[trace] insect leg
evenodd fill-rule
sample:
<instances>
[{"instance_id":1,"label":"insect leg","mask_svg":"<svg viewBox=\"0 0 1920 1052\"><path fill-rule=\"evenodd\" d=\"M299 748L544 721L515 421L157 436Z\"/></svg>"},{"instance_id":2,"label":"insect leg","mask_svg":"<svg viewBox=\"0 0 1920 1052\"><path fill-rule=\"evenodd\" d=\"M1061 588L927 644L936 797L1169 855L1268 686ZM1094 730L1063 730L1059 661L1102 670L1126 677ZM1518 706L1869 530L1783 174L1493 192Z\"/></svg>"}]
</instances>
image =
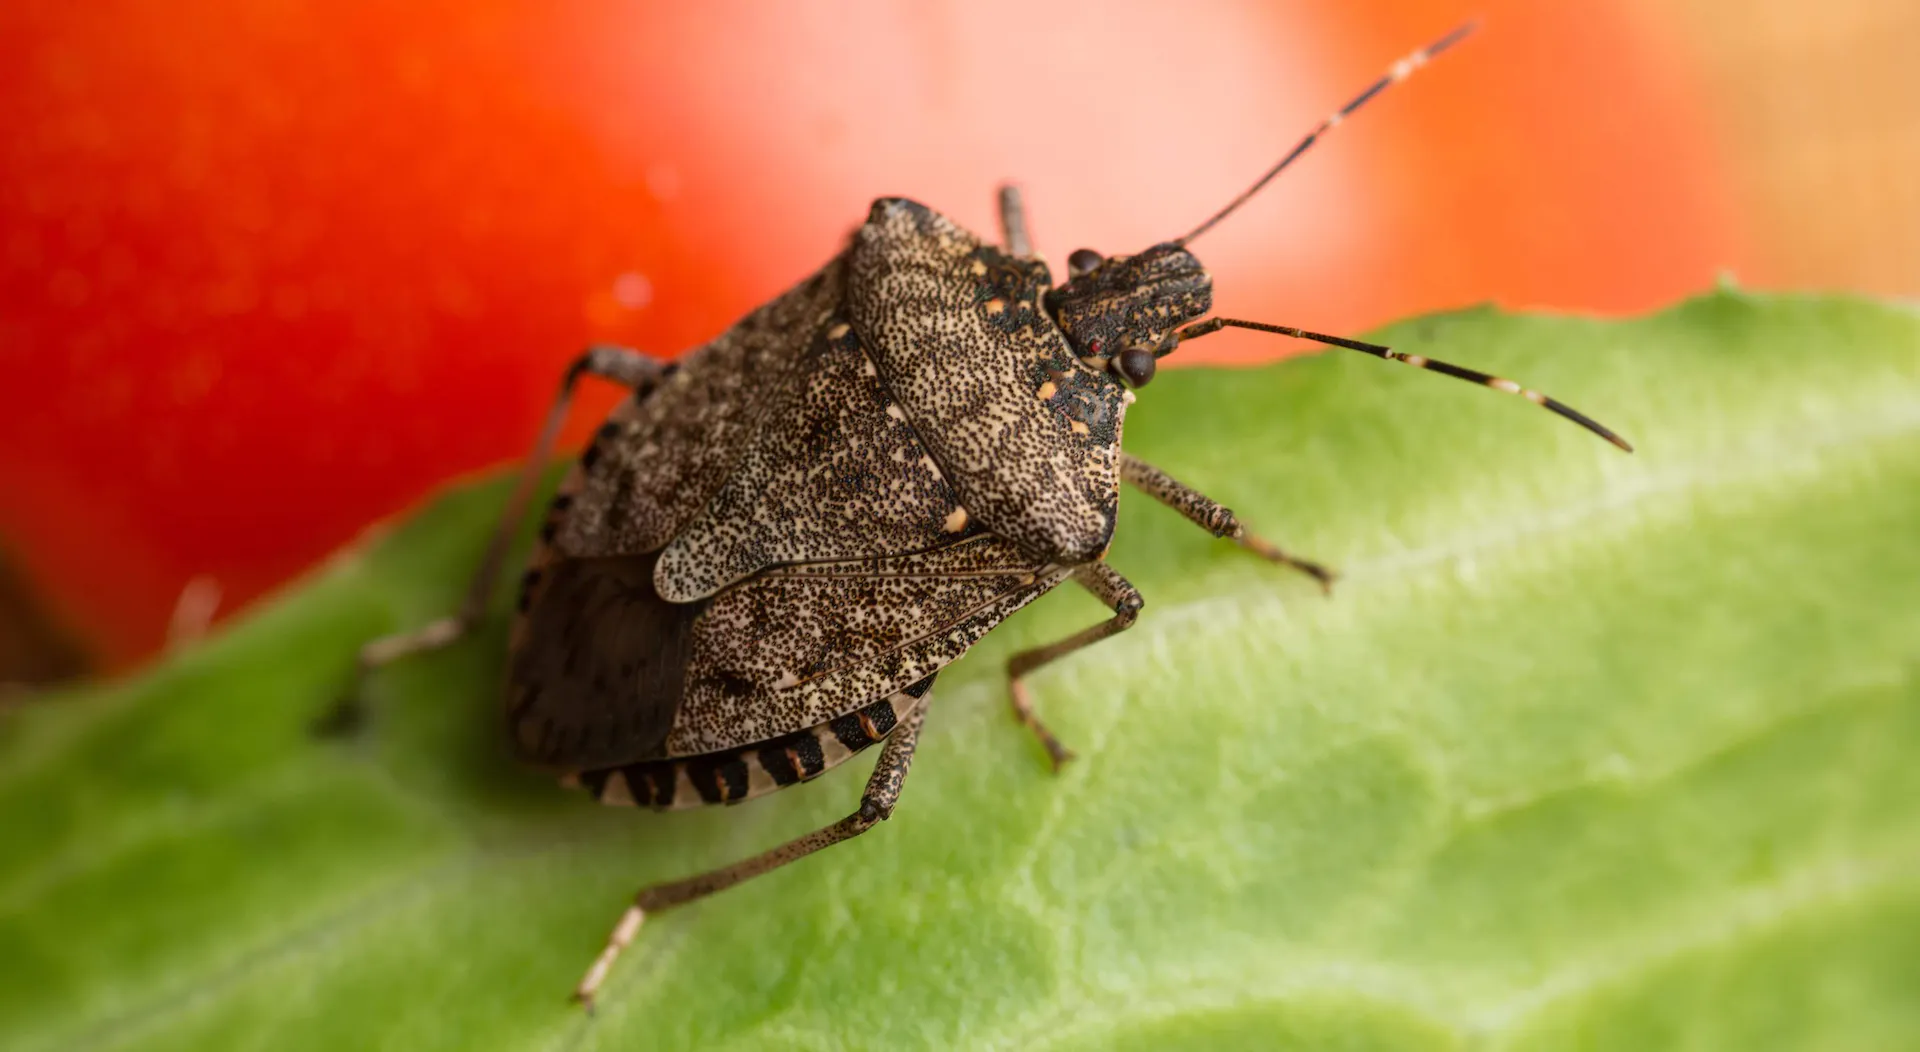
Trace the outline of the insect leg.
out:
<instances>
[{"instance_id":1,"label":"insect leg","mask_svg":"<svg viewBox=\"0 0 1920 1052\"><path fill-rule=\"evenodd\" d=\"M1113 617L1049 645L1020 652L1010 659L1007 667L1011 703L1016 717L1041 741L1056 771L1074 756L1044 724L1033 710L1029 693L1022 679L1029 673L1059 658L1125 630L1134 623L1145 601L1136 588L1102 560L1076 569L1074 579L1115 611Z\"/></svg>"},{"instance_id":2,"label":"insect leg","mask_svg":"<svg viewBox=\"0 0 1920 1052\"><path fill-rule=\"evenodd\" d=\"M1127 482L1153 498L1177 511L1189 520L1217 537L1230 539L1243 548L1270 561L1296 569L1314 578L1325 592L1330 592L1336 574L1318 564L1291 556L1272 543L1248 531L1230 509L1180 482L1158 468L1123 452L1121 464L1121 477Z\"/></svg>"},{"instance_id":3,"label":"insect leg","mask_svg":"<svg viewBox=\"0 0 1920 1052\"><path fill-rule=\"evenodd\" d=\"M557 396L511 495L459 610L420 627L375 639L361 647L352 684L342 702L321 724L328 729L344 729L358 722L361 684L374 669L412 654L445 646L461 637L483 614L532 494L546 466L569 407L574 388L582 376L597 376L640 390L655 384L667 366L635 350L611 346L593 346L576 359L564 374Z\"/></svg>"},{"instance_id":4,"label":"insect leg","mask_svg":"<svg viewBox=\"0 0 1920 1052\"><path fill-rule=\"evenodd\" d=\"M858 809L844 819L740 862L688 878L650 886L640 891L614 928L605 947L575 989L573 997L591 1010L594 995L622 950L633 940L647 915L713 894L792 862L839 842L860 835L891 816L909 769L927 707L924 702L903 718L887 739L866 786Z\"/></svg>"},{"instance_id":5,"label":"insect leg","mask_svg":"<svg viewBox=\"0 0 1920 1052\"><path fill-rule=\"evenodd\" d=\"M999 215L1002 232L1002 245L1007 254L1024 258L1032 255L1031 241L1026 222L1022 193L1018 185L1009 183L999 187Z\"/></svg>"}]
</instances>

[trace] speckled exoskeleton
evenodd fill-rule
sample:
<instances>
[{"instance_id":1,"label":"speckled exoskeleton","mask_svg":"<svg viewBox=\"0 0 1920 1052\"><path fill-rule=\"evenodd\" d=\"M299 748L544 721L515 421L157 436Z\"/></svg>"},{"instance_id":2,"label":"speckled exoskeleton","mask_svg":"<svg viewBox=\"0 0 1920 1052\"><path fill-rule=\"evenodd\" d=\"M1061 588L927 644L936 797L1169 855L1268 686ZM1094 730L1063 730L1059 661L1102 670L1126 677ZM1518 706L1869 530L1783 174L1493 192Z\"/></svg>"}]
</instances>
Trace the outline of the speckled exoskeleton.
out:
<instances>
[{"instance_id":1,"label":"speckled exoskeleton","mask_svg":"<svg viewBox=\"0 0 1920 1052\"><path fill-rule=\"evenodd\" d=\"M846 249L818 271L673 366L618 348L593 348L568 371L552 416L461 613L365 648L363 668L454 639L477 620L577 379L593 374L632 388L558 488L524 578L513 632L506 716L517 752L612 803L668 809L741 801L813 778L876 742L886 742L856 813L731 867L641 890L575 994L587 1002L647 914L709 894L863 832L890 815L907 772L937 674L1015 610L1070 579L1111 608L1111 617L1057 643L1016 654L1008 664L1012 708L1057 765L1072 756L1034 713L1023 679L1040 666L1129 628L1143 607L1142 595L1106 561L1123 481L1172 507L1209 533L1329 583L1333 575L1249 533L1229 509L1120 449L1124 415L1163 357L1184 342L1233 325L1322 341L1521 394L1624 446L1612 433L1557 402L1498 378L1356 341L1206 315L1212 280L1186 246L1258 190L1353 110L1463 35L1464 28L1407 58L1311 134L1241 196L1186 236L1125 257L1075 251L1062 286L1031 251L1017 191L1001 191L1001 244L987 244L931 209L899 197L878 200Z\"/></svg>"}]
</instances>

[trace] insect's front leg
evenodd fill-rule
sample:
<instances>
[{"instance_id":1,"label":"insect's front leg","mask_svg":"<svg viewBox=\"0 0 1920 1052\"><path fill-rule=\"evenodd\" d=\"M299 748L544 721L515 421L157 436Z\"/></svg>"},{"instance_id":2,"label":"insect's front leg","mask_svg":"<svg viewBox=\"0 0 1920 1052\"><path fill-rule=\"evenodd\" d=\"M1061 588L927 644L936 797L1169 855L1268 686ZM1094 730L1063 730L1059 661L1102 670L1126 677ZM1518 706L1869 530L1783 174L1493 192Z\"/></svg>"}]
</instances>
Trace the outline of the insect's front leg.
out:
<instances>
[{"instance_id":1,"label":"insect's front leg","mask_svg":"<svg viewBox=\"0 0 1920 1052\"><path fill-rule=\"evenodd\" d=\"M1010 255L1023 258L1032 256L1032 246L1025 215L1022 192L1018 185L1009 183L1001 186L999 190L999 215L1002 232L1002 247Z\"/></svg>"},{"instance_id":2,"label":"insect's front leg","mask_svg":"<svg viewBox=\"0 0 1920 1052\"><path fill-rule=\"evenodd\" d=\"M352 683L338 706L322 722L323 729L342 730L355 725L359 720L362 682L374 669L412 654L442 647L460 638L481 618L538 480L545 470L578 381L585 376L600 377L643 392L659 381L668 366L635 350L611 346L593 346L576 359L563 376L557 396L474 576L458 611L417 628L385 636L366 643L360 650Z\"/></svg>"},{"instance_id":3,"label":"insect's front leg","mask_svg":"<svg viewBox=\"0 0 1920 1052\"><path fill-rule=\"evenodd\" d=\"M1218 537L1230 539L1243 548L1270 561L1293 568L1307 574L1320 583L1323 592L1330 592L1336 574L1318 564L1294 557L1272 543L1246 530L1230 509L1180 482L1158 468L1123 452L1121 463L1121 475L1124 480Z\"/></svg>"},{"instance_id":4,"label":"insect's front leg","mask_svg":"<svg viewBox=\"0 0 1920 1052\"><path fill-rule=\"evenodd\" d=\"M606 945L577 986L573 997L591 1011L593 998L615 960L636 935L647 915L707 896L797 860L836 843L860 835L891 816L908 772L928 705L924 701L899 723L888 737L865 788L858 810L844 819L748 859L706 873L644 888L618 921Z\"/></svg>"},{"instance_id":5,"label":"insect's front leg","mask_svg":"<svg viewBox=\"0 0 1920 1052\"><path fill-rule=\"evenodd\" d=\"M1056 771L1074 756L1044 724L1033 710L1029 693L1022 679L1029 673L1059 658L1132 627L1145 600L1135 587L1103 561L1096 561L1076 570L1073 579L1114 610L1114 616L1063 640L1016 654L1008 661L1009 691L1015 716L1041 741Z\"/></svg>"}]
</instances>

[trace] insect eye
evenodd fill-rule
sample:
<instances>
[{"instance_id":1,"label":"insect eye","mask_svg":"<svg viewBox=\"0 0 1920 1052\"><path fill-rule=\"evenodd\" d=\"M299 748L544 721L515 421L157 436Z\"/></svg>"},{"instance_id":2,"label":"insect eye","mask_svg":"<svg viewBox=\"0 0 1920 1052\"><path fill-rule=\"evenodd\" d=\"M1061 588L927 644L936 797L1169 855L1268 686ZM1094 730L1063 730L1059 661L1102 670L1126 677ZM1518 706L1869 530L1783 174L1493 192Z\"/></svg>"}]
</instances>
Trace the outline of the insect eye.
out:
<instances>
[{"instance_id":1,"label":"insect eye","mask_svg":"<svg viewBox=\"0 0 1920 1052\"><path fill-rule=\"evenodd\" d=\"M1129 387L1136 388L1146 385L1154 376L1156 369L1156 359L1152 352L1142 348L1132 347L1121 352L1113 361L1112 367L1119 379Z\"/></svg>"},{"instance_id":2,"label":"insect eye","mask_svg":"<svg viewBox=\"0 0 1920 1052\"><path fill-rule=\"evenodd\" d=\"M1070 277L1078 277L1098 267L1103 261L1102 255L1097 251L1086 248L1076 249L1069 257L1068 262Z\"/></svg>"}]
</instances>

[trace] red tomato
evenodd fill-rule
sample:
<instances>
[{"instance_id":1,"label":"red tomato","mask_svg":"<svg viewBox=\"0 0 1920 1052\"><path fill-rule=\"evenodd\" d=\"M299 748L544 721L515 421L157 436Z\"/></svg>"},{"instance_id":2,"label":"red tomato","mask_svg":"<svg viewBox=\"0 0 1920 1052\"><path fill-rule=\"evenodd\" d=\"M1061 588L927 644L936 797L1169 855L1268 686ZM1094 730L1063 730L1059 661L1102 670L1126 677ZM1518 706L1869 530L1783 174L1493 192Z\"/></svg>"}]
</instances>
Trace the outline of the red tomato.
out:
<instances>
[{"instance_id":1,"label":"red tomato","mask_svg":"<svg viewBox=\"0 0 1920 1052\"><path fill-rule=\"evenodd\" d=\"M1375 1L1288 9L1257 2L1060 9L1024 2L809 5L429 2L239 5L106 0L6 4L0 23L0 507L0 534L65 611L119 664L152 650L184 581L205 574L223 586L230 611L455 474L517 456L531 439L563 362L588 341L622 341L668 357L701 342L832 255L875 195L909 194L987 232L996 181L1023 180L1040 249L1056 261L1079 245L1124 252L1183 232L1243 187L1324 113L1458 16L1455 4ZM1217 277L1223 313L1347 332L1408 312L1486 299L1609 310L1647 307L1701 286L1742 251L1714 194L1713 159L1660 48L1619 9L1584 4L1576 24L1556 6L1497 3L1480 35L1374 104L1196 249ZM1181 354L1183 363L1298 351L1283 341L1224 334Z\"/></svg>"}]
</instances>

